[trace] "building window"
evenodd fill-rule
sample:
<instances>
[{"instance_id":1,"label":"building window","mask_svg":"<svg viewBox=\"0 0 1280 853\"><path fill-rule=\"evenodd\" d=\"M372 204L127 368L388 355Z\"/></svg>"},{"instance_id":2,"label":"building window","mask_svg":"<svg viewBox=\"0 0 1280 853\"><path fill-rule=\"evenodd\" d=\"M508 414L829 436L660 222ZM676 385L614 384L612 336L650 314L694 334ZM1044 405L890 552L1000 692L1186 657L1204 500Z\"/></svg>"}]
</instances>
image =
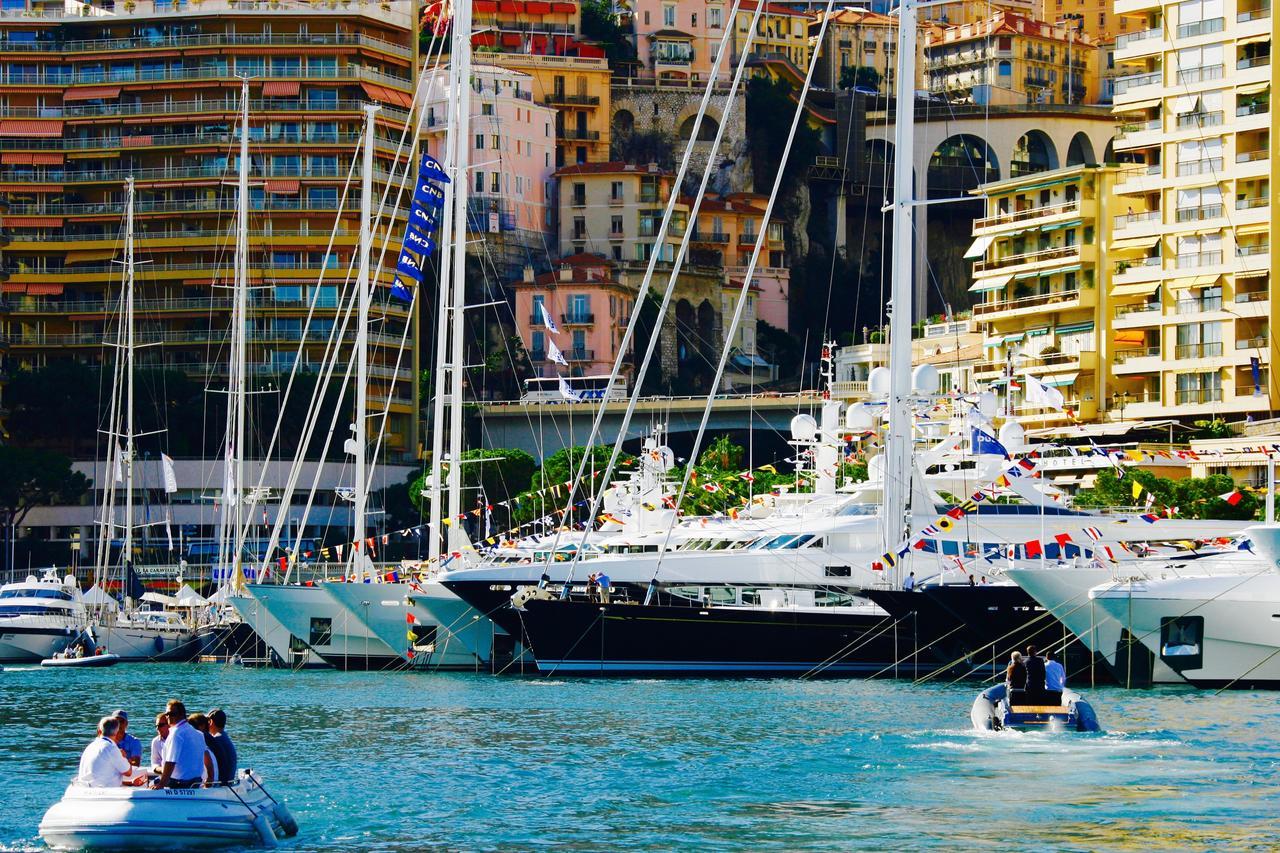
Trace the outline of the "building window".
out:
<instances>
[{"instance_id":1,"label":"building window","mask_svg":"<svg viewBox=\"0 0 1280 853\"><path fill-rule=\"evenodd\" d=\"M713 28L721 28L722 24L721 9L717 7L713 7L707 9L707 19L708 27Z\"/></svg>"},{"instance_id":2,"label":"building window","mask_svg":"<svg viewBox=\"0 0 1280 853\"><path fill-rule=\"evenodd\" d=\"M484 146L484 134L475 134L475 146L474 146L476 150L483 150Z\"/></svg>"},{"instance_id":3,"label":"building window","mask_svg":"<svg viewBox=\"0 0 1280 853\"><path fill-rule=\"evenodd\" d=\"M615 215L611 217L611 225L610 234L617 236L621 236L623 233L623 217L619 215Z\"/></svg>"},{"instance_id":4,"label":"building window","mask_svg":"<svg viewBox=\"0 0 1280 853\"><path fill-rule=\"evenodd\" d=\"M573 218L573 239L578 240L586 239L586 233L585 218L580 216Z\"/></svg>"},{"instance_id":5,"label":"building window","mask_svg":"<svg viewBox=\"0 0 1280 853\"><path fill-rule=\"evenodd\" d=\"M484 193L484 172L478 170L475 174L475 192L480 193Z\"/></svg>"},{"instance_id":6,"label":"building window","mask_svg":"<svg viewBox=\"0 0 1280 853\"><path fill-rule=\"evenodd\" d=\"M615 181L611 182L610 195L611 200L616 201L622 201L624 196L623 182L619 181Z\"/></svg>"},{"instance_id":7,"label":"building window","mask_svg":"<svg viewBox=\"0 0 1280 853\"><path fill-rule=\"evenodd\" d=\"M663 9L663 25L667 27L676 27L676 5L664 4Z\"/></svg>"},{"instance_id":8,"label":"building window","mask_svg":"<svg viewBox=\"0 0 1280 853\"><path fill-rule=\"evenodd\" d=\"M491 103L482 103L481 108L481 114L485 116L490 116L494 115L494 105Z\"/></svg>"}]
</instances>

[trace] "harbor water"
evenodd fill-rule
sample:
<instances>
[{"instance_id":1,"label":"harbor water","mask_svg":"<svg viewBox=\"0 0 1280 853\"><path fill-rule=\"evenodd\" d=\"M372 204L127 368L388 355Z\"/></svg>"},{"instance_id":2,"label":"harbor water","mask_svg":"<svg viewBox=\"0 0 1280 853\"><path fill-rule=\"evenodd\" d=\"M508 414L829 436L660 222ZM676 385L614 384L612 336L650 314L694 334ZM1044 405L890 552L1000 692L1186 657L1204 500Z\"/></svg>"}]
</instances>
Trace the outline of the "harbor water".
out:
<instances>
[{"instance_id":1,"label":"harbor water","mask_svg":"<svg viewBox=\"0 0 1280 853\"><path fill-rule=\"evenodd\" d=\"M586 849L639 848L934 850L1272 850L1280 846L1275 804L1280 801L1280 709L1273 694L1097 689L1089 693L1107 732L1098 735L973 733L968 718L974 686L875 681L721 680L604 680L474 675L258 671L210 665L124 665L102 670L54 671L13 665L0 675L0 850L41 849L36 829L43 811L60 796L99 717L121 706L131 712L131 732L148 743L154 716L168 698L183 698L190 709L226 708L242 762L286 798L302 829L283 849L316 851L529 848L548 844Z\"/></svg>"}]
</instances>

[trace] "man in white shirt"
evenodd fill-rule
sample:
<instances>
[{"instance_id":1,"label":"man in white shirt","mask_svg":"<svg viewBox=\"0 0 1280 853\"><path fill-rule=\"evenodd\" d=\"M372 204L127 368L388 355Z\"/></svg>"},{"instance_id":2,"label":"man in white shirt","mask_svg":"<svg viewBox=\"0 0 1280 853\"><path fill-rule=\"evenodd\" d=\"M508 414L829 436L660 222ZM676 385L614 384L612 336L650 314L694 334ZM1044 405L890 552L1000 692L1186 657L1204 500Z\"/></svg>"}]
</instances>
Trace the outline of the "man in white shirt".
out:
<instances>
[{"instance_id":1,"label":"man in white shirt","mask_svg":"<svg viewBox=\"0 0 1280 853\"><path fill-rule=\"evenodd\" d=\"M154 783L154 787L188 788L199 787L204 773L204 760L206 747L203 735L188 723L184 704L178 700L168 702L166 714L170 724L170 730L162 751L162 765L160 778Z\"/></svg>"},{"instance_id":2,"label":"man in white shirt","mask_svg":"<svg viewBox=\"0 0 1280 853\"><path fill-rule=\"evenodd\" d=\"M85 748L80 761L77 779L78 784L90 787L107 788L141 784L146 776L138 775L135 779L132 764L124 757L119 744L123 733L120 728L118 719L114 717L103 717L98 726L99 736Z\"/></svg>"},{"instance_id":3,"label":"man in white shirt","mask_svg":"<svg viewBox=\"0 0 1280 853\"><path fill-rule=\"evenodd\" d=\"M151 758L151 769L157 774L161 773L163 764L163 746L169 734L170 728L167 715L163 713L156 716L155 725L158 734L152 739L150 746Z\"/></svg>"}]
</instances>

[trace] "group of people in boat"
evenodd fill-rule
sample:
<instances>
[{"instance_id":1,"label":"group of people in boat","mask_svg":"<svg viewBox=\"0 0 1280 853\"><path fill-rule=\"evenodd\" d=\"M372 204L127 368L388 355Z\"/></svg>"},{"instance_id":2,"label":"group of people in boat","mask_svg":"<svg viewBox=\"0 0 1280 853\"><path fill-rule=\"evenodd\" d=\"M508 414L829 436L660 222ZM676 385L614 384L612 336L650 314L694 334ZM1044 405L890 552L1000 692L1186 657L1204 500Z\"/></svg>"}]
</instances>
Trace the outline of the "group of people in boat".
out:
<instances>
[{"instance_id":1,"label":"group of people in boat","mask_svg":"<svg viewBox=\"0 0 1280 853\"><path fill-rule=\"evenodd\" d=\"M226 713L217 707L206 714L188 714L182 700L168 701L165 712L157 715L155 722L156 734L150 743L150 766L142 766L143 750L141 740L128 733L129 719L127 711L119 710L99 721L97 737L83 750L76 782L89 787L149 786L153 788L187 788L206 787L233 782L237 771L237 751L226 729Z\"/></svg>"},{"instance_id":2,"label":"group of people in boat","mask_svg":"<svg viewBox=\"0 0 1280 853\"><path fill-rule=\"evenodd\" d=\"M1025 656L1018 650L1013 651L1006 672L1005 686L1010 706L1043 705L1060 706L1065 685L1065 671L1063 665L1055 659L1052 650L1045 650L1043 657L1039 655L1036 645L1028 645Z\"/></svg>"}]
</instances>

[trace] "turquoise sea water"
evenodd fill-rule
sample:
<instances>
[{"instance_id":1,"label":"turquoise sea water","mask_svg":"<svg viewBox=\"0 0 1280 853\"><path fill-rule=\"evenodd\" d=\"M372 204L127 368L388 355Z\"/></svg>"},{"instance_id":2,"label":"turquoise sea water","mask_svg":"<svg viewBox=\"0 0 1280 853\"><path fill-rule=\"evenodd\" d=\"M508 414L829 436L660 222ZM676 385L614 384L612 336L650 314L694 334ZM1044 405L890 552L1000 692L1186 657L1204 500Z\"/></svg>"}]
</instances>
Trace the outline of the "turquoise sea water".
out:
<instances>
[{"instance_id":1,"label":"turquoise sea water","mask_svg":"<svg viewBox=\"0 0 1280 853\"><path fill-rule=\"evenodd\" d=\"M582 849L647 848L914 850L1271 850L1280 847L1280 703L1276 694L1098 689L1089 694L1108 732L1100 735L980 734L968 729L973 687L859 681L577 680L469 675L258 671L207 665L135 665L73 672L11 667L0 674L0 849L41 849L35 829L44 810L60 796L98 717L120 706L132 712L135 735L150 740L149 721L170 697L184 698L190 710L224 706L242 759L286 798L302 829L285 850L527 849L548 844Z\"/></svg>"}]
</instances>

